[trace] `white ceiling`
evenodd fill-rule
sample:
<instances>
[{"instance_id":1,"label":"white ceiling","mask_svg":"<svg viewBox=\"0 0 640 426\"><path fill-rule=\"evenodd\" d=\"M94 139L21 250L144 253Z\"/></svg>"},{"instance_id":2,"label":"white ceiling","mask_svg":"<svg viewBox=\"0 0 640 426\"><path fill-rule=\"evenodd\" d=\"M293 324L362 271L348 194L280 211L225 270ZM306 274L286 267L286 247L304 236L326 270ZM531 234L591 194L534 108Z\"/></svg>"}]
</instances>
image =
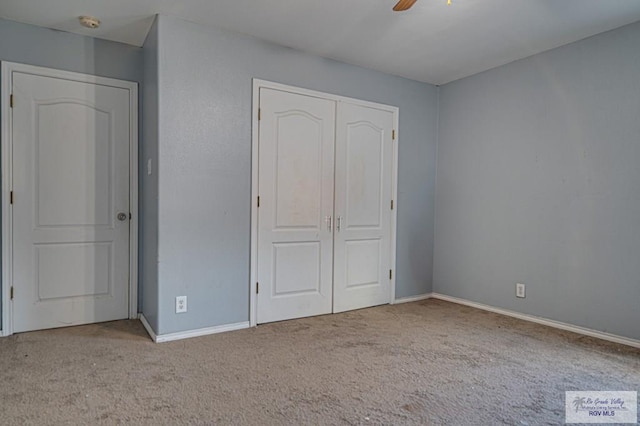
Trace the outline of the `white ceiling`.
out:
<instances>
[{"instance_id":1,"label":"white ceiling","mask_svg":"<svg viewBox=\"0 0 640 426\"><path fill-rule=\"evenodd\" d=\"M0 17L12 20L141 46L156 13L174 16L205 25L214 25L322 56L434 84L442 84L633 22L640 21L640 0L452 0L452 5L447 7L446 0L419 0L410 11L398 13L391 10L395 0L96 0L0 0ZM95 15L103 21L99 30L89 30L79 26L78 15Z\"/></svg>"}]
</instances>

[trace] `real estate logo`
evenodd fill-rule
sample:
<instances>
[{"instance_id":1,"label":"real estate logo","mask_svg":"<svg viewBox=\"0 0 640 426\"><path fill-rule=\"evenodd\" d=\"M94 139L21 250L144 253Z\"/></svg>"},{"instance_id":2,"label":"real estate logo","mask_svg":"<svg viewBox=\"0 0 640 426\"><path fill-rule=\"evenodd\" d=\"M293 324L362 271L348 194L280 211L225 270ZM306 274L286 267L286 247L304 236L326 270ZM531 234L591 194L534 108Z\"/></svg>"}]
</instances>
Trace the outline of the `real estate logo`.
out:
<instances>
[{"instance_id":1,"label":"real estate logo","mask_svg":"<svg viewBox=\"0 0 640 426\"><path fill-rule=\"evenodd\" d=\"M638 420L637 413L637 391L567 391L565 394L565 401L566 423L606 423L629 424L637 424Z\"/></svg>"}]
</instances>

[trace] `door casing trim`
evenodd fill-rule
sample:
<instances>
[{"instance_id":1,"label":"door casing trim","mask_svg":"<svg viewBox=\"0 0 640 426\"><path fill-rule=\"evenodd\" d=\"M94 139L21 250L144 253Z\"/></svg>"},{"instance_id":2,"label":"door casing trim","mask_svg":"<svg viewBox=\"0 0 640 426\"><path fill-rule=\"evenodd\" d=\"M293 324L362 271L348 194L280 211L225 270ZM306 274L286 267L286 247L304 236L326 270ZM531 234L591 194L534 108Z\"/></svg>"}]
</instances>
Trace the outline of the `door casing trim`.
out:
<instances>
[{"instance_id":1,"label":"door casing trim","mask_svg":"<svg viewBox=\"0 0 640 426\"><path fill-rule=\"evenodd\" d=\"M256 292L257 274L258 240L258 209L257 204L259 177L258 171L259 159L259 127L258 112L260 104L259 88L268 88L296 94L310 96L334 101L337 103L341 102L393 112L393 127L395 131L395 140L393 140L392 177L392 198L395 204L391 214L391 267L393 271L390 287L389 303L394 303L396 282L396 244L397 210L398 206L397 193L398 164L399 124L399 107L391 106L297 87L254 78L253 82L252 103L252 139L251 188L251 235L250 272L249 294L250 298L249 309L250 327L257 326L257 296Z\"/></svg>"},{"instance_id":2,"label":"door casing trim","mask_svg":"<svg viewBox=\"0 0 640 426\"><path fill-rule=\"evenodd\" d=\"M0 145L2 186L1 190L2 268L1 282L2 306L2 326L0 336L8 336L13 334L13 304L10 298L10 290L13 276L12 263L12 209L9 198L12 187L12 110L9 104L9 96L12 91L12 75L14 71L48 77L121 88L129 91L130 125L130 171L129 202L131 215L129 237L130 246L129 269L129 319L138 319L138 176L138 83L134 82L36 66L2 61L0 68L0 92L2 96L0 100L1 125Z\"/></svg>"}]
</instances>

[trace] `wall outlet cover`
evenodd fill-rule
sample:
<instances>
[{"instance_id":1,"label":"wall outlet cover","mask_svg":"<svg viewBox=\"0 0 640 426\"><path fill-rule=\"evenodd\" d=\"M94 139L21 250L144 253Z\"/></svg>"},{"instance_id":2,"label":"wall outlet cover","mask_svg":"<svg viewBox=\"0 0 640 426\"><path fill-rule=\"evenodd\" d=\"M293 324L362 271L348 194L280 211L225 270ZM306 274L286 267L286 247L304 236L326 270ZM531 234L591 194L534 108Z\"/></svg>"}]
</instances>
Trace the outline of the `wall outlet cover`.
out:
<instances>
[{"instance_id":1,"label":"wall outlet cover","mask_svg":"<svg viewBox=\"0 0 640 426\"><path fill-rule=\"evenodd\" d=\"M517 283L516 286L516 297L521 298L525 298L526 296L526 291L525 284Z\"/></svg>"},{"instance_id":2,"label":"wall outlet cover","mask_svg":"<svg viewBox=\"0 0 640 426\"><path fill-rule=\"evenodd\" d=\"M187 296L180 296L176 297L176 313L186 313L187 311Z\"/></svg>"}]
</instances>

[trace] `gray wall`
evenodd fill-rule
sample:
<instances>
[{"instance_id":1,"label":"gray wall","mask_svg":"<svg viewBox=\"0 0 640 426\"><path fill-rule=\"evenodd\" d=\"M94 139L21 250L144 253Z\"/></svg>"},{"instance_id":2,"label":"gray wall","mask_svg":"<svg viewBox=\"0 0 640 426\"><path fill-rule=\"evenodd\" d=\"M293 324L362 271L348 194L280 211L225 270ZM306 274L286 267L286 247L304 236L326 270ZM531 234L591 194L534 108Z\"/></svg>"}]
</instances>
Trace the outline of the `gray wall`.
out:
<instances>
[{"instance_id":1,"label":"gray wall","mask_svg":"<svg viewBox=\"0 0 640 426\"><path fill-rule=\"evenodd\" d=\"M640 24L635 24L446 85L439 91L432 86L305 54L252 38L160 16L142 49L0 19L0 59L122 79L148 83L141 91L145 107L141 128L141 261L141 310L159 334L248 320L250 217L251 81L253 77L399 106L400 120L397 275L397 298L425 293L433 291L639 339L640 241L639 143L640 127L640 53ZM433 243L435 160L438 123L439 127L435 253ZM174 315L175 295L189 295L189 313ZM527 299L514 298L514 282L527 283ZM153 175L146 176L146 159L153 159Z\"/></svg>"},{"instance_id":2,"label":"gray wall","mask_svg":"<svg viewBox=\"0 0 640 426\"><path fill-rule=\"evenodd\" d=\"M142 82L142 52L140 48L128 45L39 27L0 19L0 60L40 66L138 82Z\"/></svg>"},{"instance_id":3,"label":"gray wall","mask_svg":"<svg viewBox=\"0 0 640 426\"><path fill-rule=\"evenodd\" d=\"M160 42L159 79L160 95L159 118L159 204L158 279L159 303L157 332L161 334L249 320L249 302L251 127L252 77L398 106L400 110L399 181L397 256L397 298L431 292L437 101L437 87L309 55L233 33L201 26L177 19L160 16L158 24ZM179 295L188 295L188 313L175 315L175 298Z\"/></svg>"},{"instance_id":4,"label":"gray wall","mask_svg":"<svg viewBox=\"0 0 640 426\"><path fill-rule=\"evenodd\" d=\"M640 225L640 32L640 24L634 24L442 86L440 94L434 269L434 291L483 303L633 338L640 339ZM515 282L527 284L527 299L515 299Z\"/></svg>"},{"instance_id":5,"label":"gray wall","mask_svg":"<svg viewBox=\"0 0 640 426\"><path fill-rule=\"evenodd\" d=\"M0 61L8 61L96 75L138 82L142 82L142 50L128 45L101 40L9 21L0 19Z\"/></svg>"},{"instance_id":6,"label":"gray wall","mask_svg":"<svg viewBox=\"0 0 640 426\"><path fill-rule=\"evenodd\" d=\"M158 330L158 174L158 162L159 114L158 57L159 53L158 24L156 20L150 30L143 47L144 66L143 111L141 126L144 134L140 148L140 194L139 198L140 214L139 230L140 234L139 270L140 280L139 284L140 292L141 311L153 329ZM148 174L147 163L151 159L151 175Z\"/></svg>"}]
</instances>

